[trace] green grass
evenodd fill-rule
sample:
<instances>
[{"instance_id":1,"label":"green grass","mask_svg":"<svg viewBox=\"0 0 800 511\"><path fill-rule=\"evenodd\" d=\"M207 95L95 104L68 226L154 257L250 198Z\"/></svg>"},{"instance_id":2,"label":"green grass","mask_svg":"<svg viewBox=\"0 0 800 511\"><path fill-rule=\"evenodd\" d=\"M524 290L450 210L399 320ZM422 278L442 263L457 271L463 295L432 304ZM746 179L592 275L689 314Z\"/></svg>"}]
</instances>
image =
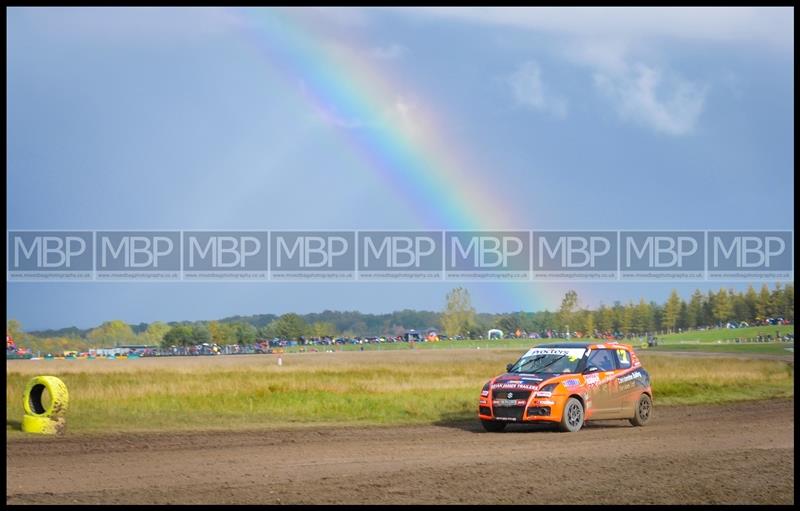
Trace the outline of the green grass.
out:
<instances>
[{"instance_id":1,"label":"green grass","mask_svg":"<svg viewBox=\"0 0 800 511\"><path fill-rule=\"evenodd\" d=\"M747 400L793 397L794 384L793 363L774 360L747 360L724 358L664 357L652 352L639 352L639 358L652 377L655 402L661 404L715 404Z\"/></svg>"},{"instance_id":2,"label":"green grass","mask_svg":"<svg viewBox=\"0 0 800 511\"><path fill-rule=\"evenodd\" d=\"M647 348L648 351L659 351L663 352L674 351L728 353L784 355L793 355L794 343L759 343L737 344L709 344L661 344L654 348Z\"/></svg>"},{"instance_id":3,"label":"green grass","mask_svg":"<svg viewBox=\"0 0 800 511\"><path fill-rule=\"evenodd\" d=\"M455 349L494 349L511 348L523 350L544 342L558 342L558 339L507 339L487 340L448 340L433 342L420 342L408 343L404 342L367 344L359 345L348 344L331 346L295 346L283 348L285 352L292 353L300 352L304 347L307 352L313 349L320 351L330 350L341 351L361 351L362 346L365 350L387 351L400 350L432 350Z\"/></svg>"},{"instance_id":4,"label":"green grass","mask_svg":"<svg viewBox=\"0 0 800 511\"><path fill-rule=\"evenodd\" d=\"M761 343L735 343L726 337L737 331L739 337L753 337L759 334L765 335L769 333L761 327L739 329L721 329L658 336L658 351L702 351L726 353L758 353L780 355L787 355L792 353L785 348L793 348L794 344L783 342ZM426 350L467 349L515 349L524 350L542 343L570 342L564 339L500 339L496 340L472 340L406 343L390 343L355 345L317 346L295 346L284 348L285 353L297 353L303 350L310 351L314 349L318 351L332 350L338 351L364 351ZM638 349L646 345L646 337L620 341L632 345ZM793 333L793 324L780 327L782 333ZM570 339L575 341L603 342L599 339ZM774 337L776 327L772 327L772 333Z\"/></svg>"},{"instance_id":5,"label":"green grass","mask_svg":"<svg viewBox=\"0 0 800 511\"><path fill-rule=\"evenodd\" d=\"M718 341L731 340L738 338L754 338L760 335L764 336L771 335L774 339L778 330L781 335L794 333L794 325L781 325L779 326L766 326L750 327L733 329L721 328L706 330L691 331L658 336L659 342L670 343L674 342L687 341L714 342Z\"/></svg>"},{"instance_id":6,"label":"green grass","mask_svg":"<svg viewBox=\"0 0 800 511\"><path fill-rule=\"evenodd\" d=\"M202 357L116 361L7 361L7 436L21 435L18 424L22 416L21 396L25 384L33 374L54 374L67 384L71 395L66 424L70 432L90 434L111 431L159 431L266 428L329 424L376 425L421 424L457 419L474 420L479 390L488 379L504 371L505 364L516 359L524 350L411 350L404 352L285 354L283 367L277 367L276 356ZM652 376L656 405L712 403L793 396L793 363L779 361L670 357L642 351L641 360Z\"/></svg>"},{"instance_id":7,"label":"green grass","mask_svg":"<svg viewBox=\"0 0 800 511\"><path fill-rule=\"evenodd\" d=\"M506 339L484 340L470 340L408 343L404 342L356 345L351 344L331 346L305 346L306 350L316 349L320 351L331 349L338 351L351 351L372 350L387 351L391 350L430 349L478 348L485 349L510 348L521 349L543 343L570 342L564 339ZM751 327L736 329L719 328L708 330L684 332L657 336L660 345L669 346L677 344L683 346L695 343L706 344L710 348L715 348L720 344L724 344L727 340L731 345L736 338L754 338L759 335L771 335L775 337L777 330L782 335L789 333L794 334L794 325L781 325L765 327ZM642 337L631 340L621 341L638 346L646 342L646 338ZM284 348L285 352L298 352L305 347L299 346ZM570 341L580 341L601 342L601 339L578 339L574 338ZM763 348L758 348L754 350L744 349L745 352L763 352ZM768 352L786 352L782 348L765 351ZM769 343L741 343L762 346ZM793 343L777 343L773 343L785 347ZM737 344L734 351L739 351Z\"/></svg>"},{"instance_id":8,"label":"green grass","mask_svg":"<svg viewBox=\"0 0 800 511\"><path fill-rule=\"evenodd\" d=\"M658 336L658 347L653 348L657 351L697 351L727 353L748 353L782 355L788 355L793 353L794 343L780 342L744 342L745 339L761 336L772 335L774 340L777 330L782 335L789 333L794 334L794 325L780 325L782 326L758 327L752 327L737 329L720 328L711 330L687 332ZM736 343L737 337L742 342Z\"/></svg>"}]
</instances>

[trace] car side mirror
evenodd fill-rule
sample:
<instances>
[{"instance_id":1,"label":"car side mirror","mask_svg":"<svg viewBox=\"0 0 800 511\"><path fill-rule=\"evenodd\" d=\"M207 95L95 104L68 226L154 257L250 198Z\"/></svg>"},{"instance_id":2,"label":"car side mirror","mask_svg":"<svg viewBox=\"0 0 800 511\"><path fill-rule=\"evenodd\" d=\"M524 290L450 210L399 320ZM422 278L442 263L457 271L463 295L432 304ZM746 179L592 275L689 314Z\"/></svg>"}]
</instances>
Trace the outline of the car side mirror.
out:
<instances>
[{"instance_id":1,"label":"car side mirror","mask_svg":"<svg viewBox=\"0 0 800 511\"><path fill-rule=\"evenodd\" d=\"M583 371L583 374L588 374L598 372L600 371L600 368L594 366L590 366Z\"/></svg>"},{"instance_id":2,"label":"car side mirror","mask_svg":"<svg viewBox=\"0 0 800 511\"><path fill-rule=\"evenodd\" d=\"M514 365L514 364L508 363L510 364L507 364L506 369L509 373L511 370Z\"/></svg>"}]
</instances>

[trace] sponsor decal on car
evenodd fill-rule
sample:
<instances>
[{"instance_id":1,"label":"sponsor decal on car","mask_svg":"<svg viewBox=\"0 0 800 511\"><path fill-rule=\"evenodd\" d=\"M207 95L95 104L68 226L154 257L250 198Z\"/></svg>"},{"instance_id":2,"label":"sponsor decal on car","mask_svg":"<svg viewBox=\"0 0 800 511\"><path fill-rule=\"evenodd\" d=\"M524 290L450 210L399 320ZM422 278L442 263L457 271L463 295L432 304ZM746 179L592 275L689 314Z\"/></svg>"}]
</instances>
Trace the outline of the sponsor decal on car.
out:
<instances>
[{"instance_id":1,"label":"sponsor decal on car","mask_svg":"<svg viewBox=\"0 0 800 511\"><path fill-rule=\"evenodd\" d=\"M574 357L581 357L586 352L585 348L531 348L524 356L525 358L540 355L550 355Z\"/></svg>"},{"instance_id":2,"label":"sponsor decal on car","mask_svg":"<svg viewBox=\"0 0 800 511\"><path fill-rule=\"evenodd\" d=\"M563 386L569 387L573 387L580 386L580 381L577 379L568 379L563 382Z\"/></svg>"},{"instance_id":3,"label":"sponsor decal on car","mask_svg":"<svg viewBox=\"0 0 800 511\"><path fill-rule=\"evenodd\" d=\"M552 396L552 392L546 391L538 391L540 392L536 392L535 395L537 397L550 397Z\"/></svg>"},{"instance_id":4,"label":"sponsor decal on car","mask_svg":"<svg viewBox=\"0 0 800 511\"><path fill-rule=\"evenodd\" d=\"M554 401L550 400L541 400L537 401L537 404L542 405L554 405L555 403Z\"/></svg>"},{"instance_id":5,"label":"sponsor decal on car","mask_svg":"<svg viewBox=\"0 0 800 511\"><path fill-rule=\"evenodd\" d=\"M636 379L643 377L640 371L634 371L634 372L620 378L618 379L619 383L623 383Z\"/></svg>"},{"instance_id":6,"label":"sponsor decal on car","mask_svg":"<svg viewBox=\"0 0 800 511\"><path fill-rule=\"evenodd\" d=\"M509 382L505 382L503 383L497 383L492 385L491 387L493 390L504 389L514 389L531 390L535 390L539 387L537 385L533 385Z\"/></svg>"},{"instance_id":7,"label":"sponsor decal on car","mask_svg":"<svg viewBox=\"0 0 800 511\"><path fill-rule=\"evenodd\" d=\"M525 406L526 402L525 400L503 399L497 399L492 401L495 407L514 407Z\"/></svg>"}]
</instances>

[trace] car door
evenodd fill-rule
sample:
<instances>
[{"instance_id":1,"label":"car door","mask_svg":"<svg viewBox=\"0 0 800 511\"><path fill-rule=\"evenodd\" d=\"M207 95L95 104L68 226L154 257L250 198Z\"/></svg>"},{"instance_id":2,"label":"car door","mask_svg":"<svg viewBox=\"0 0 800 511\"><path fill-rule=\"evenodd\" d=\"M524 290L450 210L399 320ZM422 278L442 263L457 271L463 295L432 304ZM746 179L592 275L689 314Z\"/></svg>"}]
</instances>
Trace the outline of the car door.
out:
<instances>
[{"instance_id":1,"label":"car door","mask_svg":"<svg viewBox=\"0 0 800 511\"><path fill-rule=\"evenodd\" d=\"M616 418L620 413L621 403L619 398L617 377L617 359L613 350L603 348L592 351L587 360L584 377L592 404L592 419Z\"/></svg>"},{"instance_id":2,"label":"car door","mask_svg":"<svg viewBox=\"0 0 800 511\"><path fill-rule=\"evenodd\" d=\"M620 418L633 418L635 411L635 407L643 388L637 383L641 381L641 372L633 367L633 356L627 349L619 348L615 350L618 369L616 378L618 395L620 404Z\"/></svg>"}]
</instances>

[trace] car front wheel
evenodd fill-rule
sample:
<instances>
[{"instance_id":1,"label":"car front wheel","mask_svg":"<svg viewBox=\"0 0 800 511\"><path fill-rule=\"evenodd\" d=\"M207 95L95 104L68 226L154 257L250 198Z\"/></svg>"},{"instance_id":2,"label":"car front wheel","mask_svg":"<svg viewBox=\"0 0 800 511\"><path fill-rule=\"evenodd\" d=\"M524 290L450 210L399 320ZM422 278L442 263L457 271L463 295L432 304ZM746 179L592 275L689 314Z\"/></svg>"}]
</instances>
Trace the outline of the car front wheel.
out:
<instances>
[{"instance_id":1,"label":"car front wheel","mask_svg":"<svg viewBox=\"0 0 800 511\"><path fill-rule=\"evenodd\" d=\"M560 424L560 430L564 432L576 432L580 430L584 422L584 411L583 406L579 400L575 398L569 398L565 405Z\"/></svg>"},{"instance_id":2,"label":"car front wheel","mask_svg":"<svg viewBox=\"0 0 800 511\"><path fill-rule=\"evenodd\" d=\"M502 422L495 421L489 420L481 420L482 425L485 430L489 432L502 432L505 428L507 424Z\"/></svg>"},{"instance_id":3,"label":"car front wheel","mask_svg":"<svg viewBox=\"0 0 800 511\"><path fill-rule=\"evenodd\" d=\"M653 406L652 405L652 400L649 395L642 393L637 403L634 418L630 419L630 423L634 426L643 426L648 423L652 415Z\"/></svg>"}]
</instances>

